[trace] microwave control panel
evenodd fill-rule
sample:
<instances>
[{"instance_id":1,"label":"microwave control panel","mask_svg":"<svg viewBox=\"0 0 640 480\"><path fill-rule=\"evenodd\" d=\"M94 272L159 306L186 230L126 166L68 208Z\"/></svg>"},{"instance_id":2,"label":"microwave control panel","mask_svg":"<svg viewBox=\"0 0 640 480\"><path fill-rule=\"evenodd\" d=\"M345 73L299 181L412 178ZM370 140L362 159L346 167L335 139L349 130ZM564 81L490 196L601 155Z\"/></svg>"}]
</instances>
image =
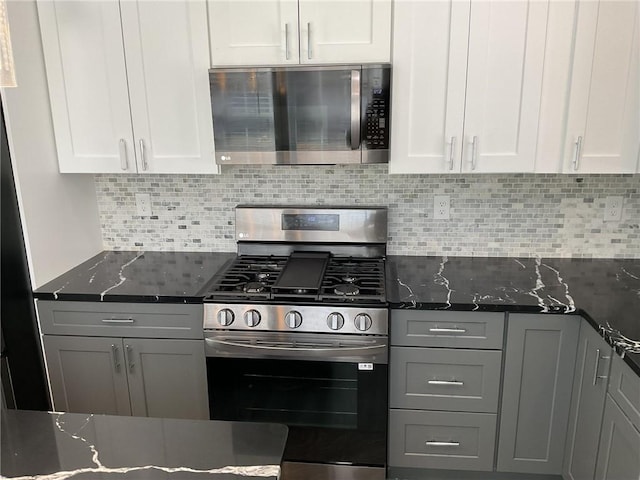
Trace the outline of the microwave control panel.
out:
<instances>
[{"instance_id":1,"label":"microwave control panel","mask_svg":"<svg viewBox=\"0 0 640 480\"><path fill-rule=\"evenodd\" d=\"M362 127L363 131L362 136L365 149L389 149L389 133L390 129L389 120L389 116L390 106L389 102L390 94L390 66L379 66L381 67L364 68L363 73L362 92L364 99L363 105L364 109Z\"/></svg>"}]
</instances>

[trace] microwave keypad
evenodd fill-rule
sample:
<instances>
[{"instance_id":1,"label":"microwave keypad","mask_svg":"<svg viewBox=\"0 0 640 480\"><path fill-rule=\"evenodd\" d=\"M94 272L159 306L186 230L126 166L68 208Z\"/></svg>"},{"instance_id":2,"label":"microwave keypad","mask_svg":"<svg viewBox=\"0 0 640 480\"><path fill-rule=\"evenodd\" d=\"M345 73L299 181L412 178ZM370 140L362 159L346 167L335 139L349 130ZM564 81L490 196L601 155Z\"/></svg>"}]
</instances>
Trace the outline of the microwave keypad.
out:
<instances>
[{"instance_id":1,"label":"microwave keypad","mask_svg":"<svg viewBox=\"0 0 640 480\"><path fill-rule=\"evenodd\" d=\"M387 105L384 98L381 98L374 96L366 111L366 137L367 147L371 149L384 149L388 148L387 144L386 123L387 125L386 116Z\"/></svg>"}]
</instances>

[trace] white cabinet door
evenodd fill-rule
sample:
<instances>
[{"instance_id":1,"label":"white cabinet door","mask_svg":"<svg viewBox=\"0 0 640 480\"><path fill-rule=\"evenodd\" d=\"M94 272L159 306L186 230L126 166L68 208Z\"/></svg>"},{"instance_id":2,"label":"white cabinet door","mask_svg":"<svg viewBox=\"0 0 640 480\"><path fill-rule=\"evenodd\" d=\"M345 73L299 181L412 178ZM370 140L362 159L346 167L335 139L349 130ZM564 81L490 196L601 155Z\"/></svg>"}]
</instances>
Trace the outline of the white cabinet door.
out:
<instances>
[{"instance_id":1,"label":"white cabinet door","mask_svg":"<svg viewBox=\"0 0 640 480\"><path fill-rule=\"evenodd\" d=\"M248 1L228 0L208 0L208 11L210 35L211 66L238 65L272 65L276 64L299 63L298 8L298 0L252 0Z\"/></svg>"},{"instance_id":2,"label":"white cabinet door","mask_svg":"<svg viewBox=\"0 0 640 480\"><path fill-rule=\"evenodd\" d=\"M391 15L391 0L299 0L300 63L345 63L390 62Z\"/></svg>"},{"instance_id":3,"label":"white cabinet door","mask_svg":"<svg viewBox=\"0 0 640 480\"><path fill-rule=\"evenodd\" d=\"M210 105L208 71L209 64L206 4L204 0L148 2L143 0L138 2L126 1L121 3L123 33L127 63L138 173L213 173L218 170L214 159L212 118Z\"/></svg>"},{"instance_id":4,"label":"white cabinet door","mask_svg":"<svg viewBox=\"0 0 640 480\"><path fill-rule=\"evenodd\" d=\"M578 3L577 23L568 115L567 133L564 152L563 168L564 172L607 173L628 173L637 172L640 141L640 4L635 0L619 1L585 0Z\"/></svg>"},{"instance_id":5,"label":"white cabinet door","mask_svg":"<svg viewBox=\"0 0 640 480\"><path fill-rule=\"evenodd\" d=\"M393 88L390 173L436 173L459 172L461 168L461 146L463 130L469 13L469 3L452 0L447 2L404 1L395 3L394 9L393 70L392 84Z\"/></svg>"},{"instance_id":6,"label":"white cabinet door","mask_svg":"<svg viewBox=\"0 0 640 480\"><path fill-rule=\"evenodd\" d=\"M83 172L90 173L135 172L136 168L133 147L133 136L129 105L129 96L121 27L119 3L111 1L82 2L72 1L44 0L38 3L38 10L58 157L60 172Z\"/></svg>"},{"instance_id":7,"label":"white cabinet door","mask_svg":"<svg viewBox=\"0 0 640 480\"><path fill-rule=\"evenodd\" d=\"M472 1L471 6L465 119L462 170L466 172L530 172L534 170L547 22L548 1L503 2Z\"/></svg>"}]
</instances>

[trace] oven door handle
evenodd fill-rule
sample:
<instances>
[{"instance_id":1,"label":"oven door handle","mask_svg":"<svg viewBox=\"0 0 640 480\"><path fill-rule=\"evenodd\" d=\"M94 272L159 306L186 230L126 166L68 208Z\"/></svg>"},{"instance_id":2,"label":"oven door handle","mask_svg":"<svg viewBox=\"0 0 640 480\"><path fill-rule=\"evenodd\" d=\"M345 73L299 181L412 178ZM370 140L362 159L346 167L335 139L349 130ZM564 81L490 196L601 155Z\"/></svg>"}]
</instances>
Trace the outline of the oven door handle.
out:
<instances>
[{"instance_id":1,"label":"oven door handle","mask_svg":"<svg viewBox=\"0 0 640 480\"><path fill-rule=\"evenodd\" d=\"M347 350L369 350L386 348L386 344L381 344L361 346L327 347L319 345L316 347L299 347L292 343L288 346L284 346L273 344L257 344L239 343L226 340L207 338L204 340L211 345L219 344L241 348L262 349L274 350L318 352L341 352Z\"/></svg>"}]
</instances>

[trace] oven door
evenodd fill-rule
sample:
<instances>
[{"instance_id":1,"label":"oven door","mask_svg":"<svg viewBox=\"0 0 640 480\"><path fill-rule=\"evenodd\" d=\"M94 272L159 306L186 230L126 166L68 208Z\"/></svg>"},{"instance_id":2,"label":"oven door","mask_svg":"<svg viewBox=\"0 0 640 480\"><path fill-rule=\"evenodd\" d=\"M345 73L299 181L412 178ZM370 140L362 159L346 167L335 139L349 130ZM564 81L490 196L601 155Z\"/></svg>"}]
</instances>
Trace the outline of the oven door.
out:
<instances>
[{"instance_id":1,"label":"oven door","mask_svg":"<svg viewBox=\"0 0 640 480\"><path fill-rule=\"evenodd\" d=\"M290 429L284 460L290 462L384 466L386 461L387 389L387 338L345 335L280 334L233 332L205 333L207 345L207 369L211 418L217 420L272 422L286 424Z\"/></svg>"}]
</instances>

